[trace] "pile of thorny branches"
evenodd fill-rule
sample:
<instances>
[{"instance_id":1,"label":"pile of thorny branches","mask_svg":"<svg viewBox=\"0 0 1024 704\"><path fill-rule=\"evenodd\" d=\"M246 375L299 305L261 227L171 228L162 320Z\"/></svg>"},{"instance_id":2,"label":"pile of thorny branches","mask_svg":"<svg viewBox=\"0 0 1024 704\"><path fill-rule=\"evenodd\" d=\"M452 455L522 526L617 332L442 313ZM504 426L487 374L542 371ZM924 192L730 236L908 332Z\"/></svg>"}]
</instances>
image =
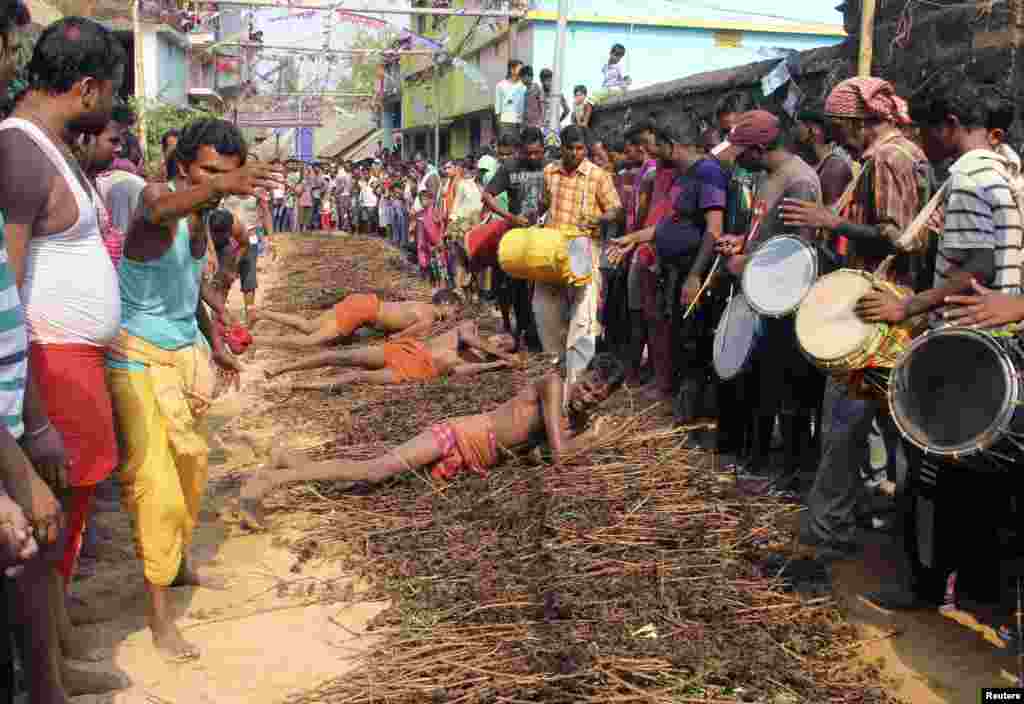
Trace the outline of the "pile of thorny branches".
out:
<instances>
[{"instance_id":1,"label":"pile of thorny branches","mask_svg":"<svg viewBox=\"0 0 1024 704\"><path fill-rule=\"evenodd\" d=\"M301 562L325 557L339 561L341 569L365 576L374 587L364 597L390 599L393 605L374 626L382 637L352 673L292 699L292 703L557 702L891 702L879 673L858 662L856 632L844 622L827 588L796 591L765 557L787 544L786 529L798 508L774 498L741 496L730 478L711 470L706 455L684 448L682 431L664 429L664 422L632 407L626 391L620 393L600 447L555 467L536 455L510 457L486 478L466 475L449 484L433 483L426 471L378 486L342 490L324 482L276 493L267 505L314 514L314 526L295 547ZM368 459L447 417L489 411L544 370L537 361L528 368L468 379L382 389L355 389L316 403L350 419L348 432L308 453L313 458ZM365 271L347 275L353 290L366 290L381 273L380 248L370 240ZM316 266L353 268L327 256ZM321 273L321 281L339 281Z\"/></svg>"},{"instance_id":2,"label":"pile of thorny branches","mask_svg":"<svg viewBox=\"0 0 1024 704\"><path fill-rule=\"evenodd\" d=\"M426 475L365 492L332 495L330 487L291 491L288 499L322 515L318 526L298 548L306 558L321 552L348 554L344 568L365 574L393 604L382 625L394 627L356 672L293 700L297 702L727 702L889 702L877 673L855 664L856 637L827 593L797 593L764 564L765 543L778 536L780 519L795 509L772 499L739 497L730 484L699 468L676 431L659 430L636 416L620 421L598 450L558 467L514 461L485 478L463 478L448 486L431 484Z\"/></svg>"}]
</instances>

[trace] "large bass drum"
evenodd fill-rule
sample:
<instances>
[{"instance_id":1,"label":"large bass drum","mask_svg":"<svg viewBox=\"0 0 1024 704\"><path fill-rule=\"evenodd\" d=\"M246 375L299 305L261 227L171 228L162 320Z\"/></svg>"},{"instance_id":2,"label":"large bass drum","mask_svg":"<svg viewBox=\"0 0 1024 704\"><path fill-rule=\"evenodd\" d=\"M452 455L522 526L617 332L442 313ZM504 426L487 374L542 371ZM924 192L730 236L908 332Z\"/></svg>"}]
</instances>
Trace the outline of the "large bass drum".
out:
<instances>
[{"instance_id":1,"label":"large bass drum","mask_svg":"<svg viewBox=\"0 0 1024 704\"><path fill-rule=\"evenodd\" d=\"M723 380L733 379L749 369L755 349L763 333L763 321L756 311L752 308L743 294L737 291L730 299L720 318L715 334L713 348L713 366L718 377Z\"/></svg>"},{"instance_id":2,"label":"large bass drum","mask_svg":"<svg viewBox=\"0 0 1024 704\"><path fill-rule=\"evenodd\" d=\"M1008 470L1024 460L1024 387L1020 379L1024 366L1024 350L1016 337L956 327L931 331L914 340L892 370L888 396L893 419L904 438L928 456L965 463L978 470Z\"/></svg>"}]
</instances>

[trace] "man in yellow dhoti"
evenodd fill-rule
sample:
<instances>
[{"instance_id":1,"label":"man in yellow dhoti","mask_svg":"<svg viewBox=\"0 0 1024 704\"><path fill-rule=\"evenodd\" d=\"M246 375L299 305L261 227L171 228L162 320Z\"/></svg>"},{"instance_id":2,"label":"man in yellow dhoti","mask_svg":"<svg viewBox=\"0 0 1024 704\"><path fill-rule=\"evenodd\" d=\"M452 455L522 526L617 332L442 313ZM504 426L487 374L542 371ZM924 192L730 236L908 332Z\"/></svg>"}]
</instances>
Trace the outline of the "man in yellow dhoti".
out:
<instances>
[{"instance_id":1,"label":"man in yellow dhoti","mask_svg":"<svg viewBox=\"0 0 1024 704\"><path fill-rule=\"evenodd\" d=\"M213 331L200 299L200 282L208 247L208 230L205 215L227 194L250 196L256 188L275 188L275 175L269 167L256 162L246 163L246 143L236 128L226 121L207 119L195 121L181 134L176 148L177 178L168 184L151 184L142 192L140 209L126 239L119 274L123 313L120 334L109 349L108 380L119 427L124 502L133 519L137 551L143 561L149 601L149 622L157 648L166 656L178 660L198 657L197 649L185 641L172 620L166 589L178 586L214 586L195 571L187 555L207 478L208 447L198 423L213 396L213 373L209 357L224 370L238 371L238 366Z\"/></svg>"}]
</instances>

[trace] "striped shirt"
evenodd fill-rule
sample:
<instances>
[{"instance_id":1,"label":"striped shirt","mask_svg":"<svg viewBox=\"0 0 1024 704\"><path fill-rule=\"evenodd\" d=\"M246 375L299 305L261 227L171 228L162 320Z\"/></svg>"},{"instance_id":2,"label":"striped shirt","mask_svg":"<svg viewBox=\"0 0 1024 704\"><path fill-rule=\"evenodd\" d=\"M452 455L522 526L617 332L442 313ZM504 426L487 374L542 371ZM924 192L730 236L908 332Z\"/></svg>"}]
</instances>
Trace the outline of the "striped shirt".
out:
<instances>
[{"instance_id":1,"label":"striped shirt","mask_svg":"<svg viewBox=\"0 0 1024 704\"><path fill-rule=\"evenodd\" d=\"M27 354L28 340L23 309L13 273L8 264L8 257L3 232L4 217L0 214L0 420L14 438L19 439L24 433L23 414L23 404L27 373Z\"/></svg>"},{"instance_id":2,"label":"striped shirt","mask_svg":"<svg viewBox=\"0 0 1024 704\"><path fill-rule=\"evenodd\" d=\"M945 218L943 230L938 245L934 285L937 289L946 282L949 272L962 266L966 250L987 249L994 250L994 277L990 287L1005 293L1017 294L1021 292L1022 239L1024 231L1021 214L1006 177L1010 166L1005 158L989 150L973 150L961 156L951 167L944 202Z\"/></svg>"}]
</instances>

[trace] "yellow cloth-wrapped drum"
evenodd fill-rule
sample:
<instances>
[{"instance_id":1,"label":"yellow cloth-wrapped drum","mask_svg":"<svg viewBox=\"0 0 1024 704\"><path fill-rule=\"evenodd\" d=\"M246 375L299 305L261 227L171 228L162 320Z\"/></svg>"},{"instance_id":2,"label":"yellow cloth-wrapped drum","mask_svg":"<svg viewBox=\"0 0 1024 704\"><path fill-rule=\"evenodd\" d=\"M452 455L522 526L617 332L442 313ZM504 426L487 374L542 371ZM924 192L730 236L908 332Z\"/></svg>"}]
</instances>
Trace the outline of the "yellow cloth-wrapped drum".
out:
<instances>
[{"instance_id":1,"label":"yellow cloth-wrapped drum","mask_svg":"<svg viewBox=\"0 0 1024 704\"><path fill-rule=\"evenodd\" d=\"M543 283L571 286L584 286L590 283L593 273L593 262L591 250L594 245L587 233L576 230L533 227L513 229L507 232L501 240L498 252L499 266L511 277Z\"/></svg>"}]
</instances>

